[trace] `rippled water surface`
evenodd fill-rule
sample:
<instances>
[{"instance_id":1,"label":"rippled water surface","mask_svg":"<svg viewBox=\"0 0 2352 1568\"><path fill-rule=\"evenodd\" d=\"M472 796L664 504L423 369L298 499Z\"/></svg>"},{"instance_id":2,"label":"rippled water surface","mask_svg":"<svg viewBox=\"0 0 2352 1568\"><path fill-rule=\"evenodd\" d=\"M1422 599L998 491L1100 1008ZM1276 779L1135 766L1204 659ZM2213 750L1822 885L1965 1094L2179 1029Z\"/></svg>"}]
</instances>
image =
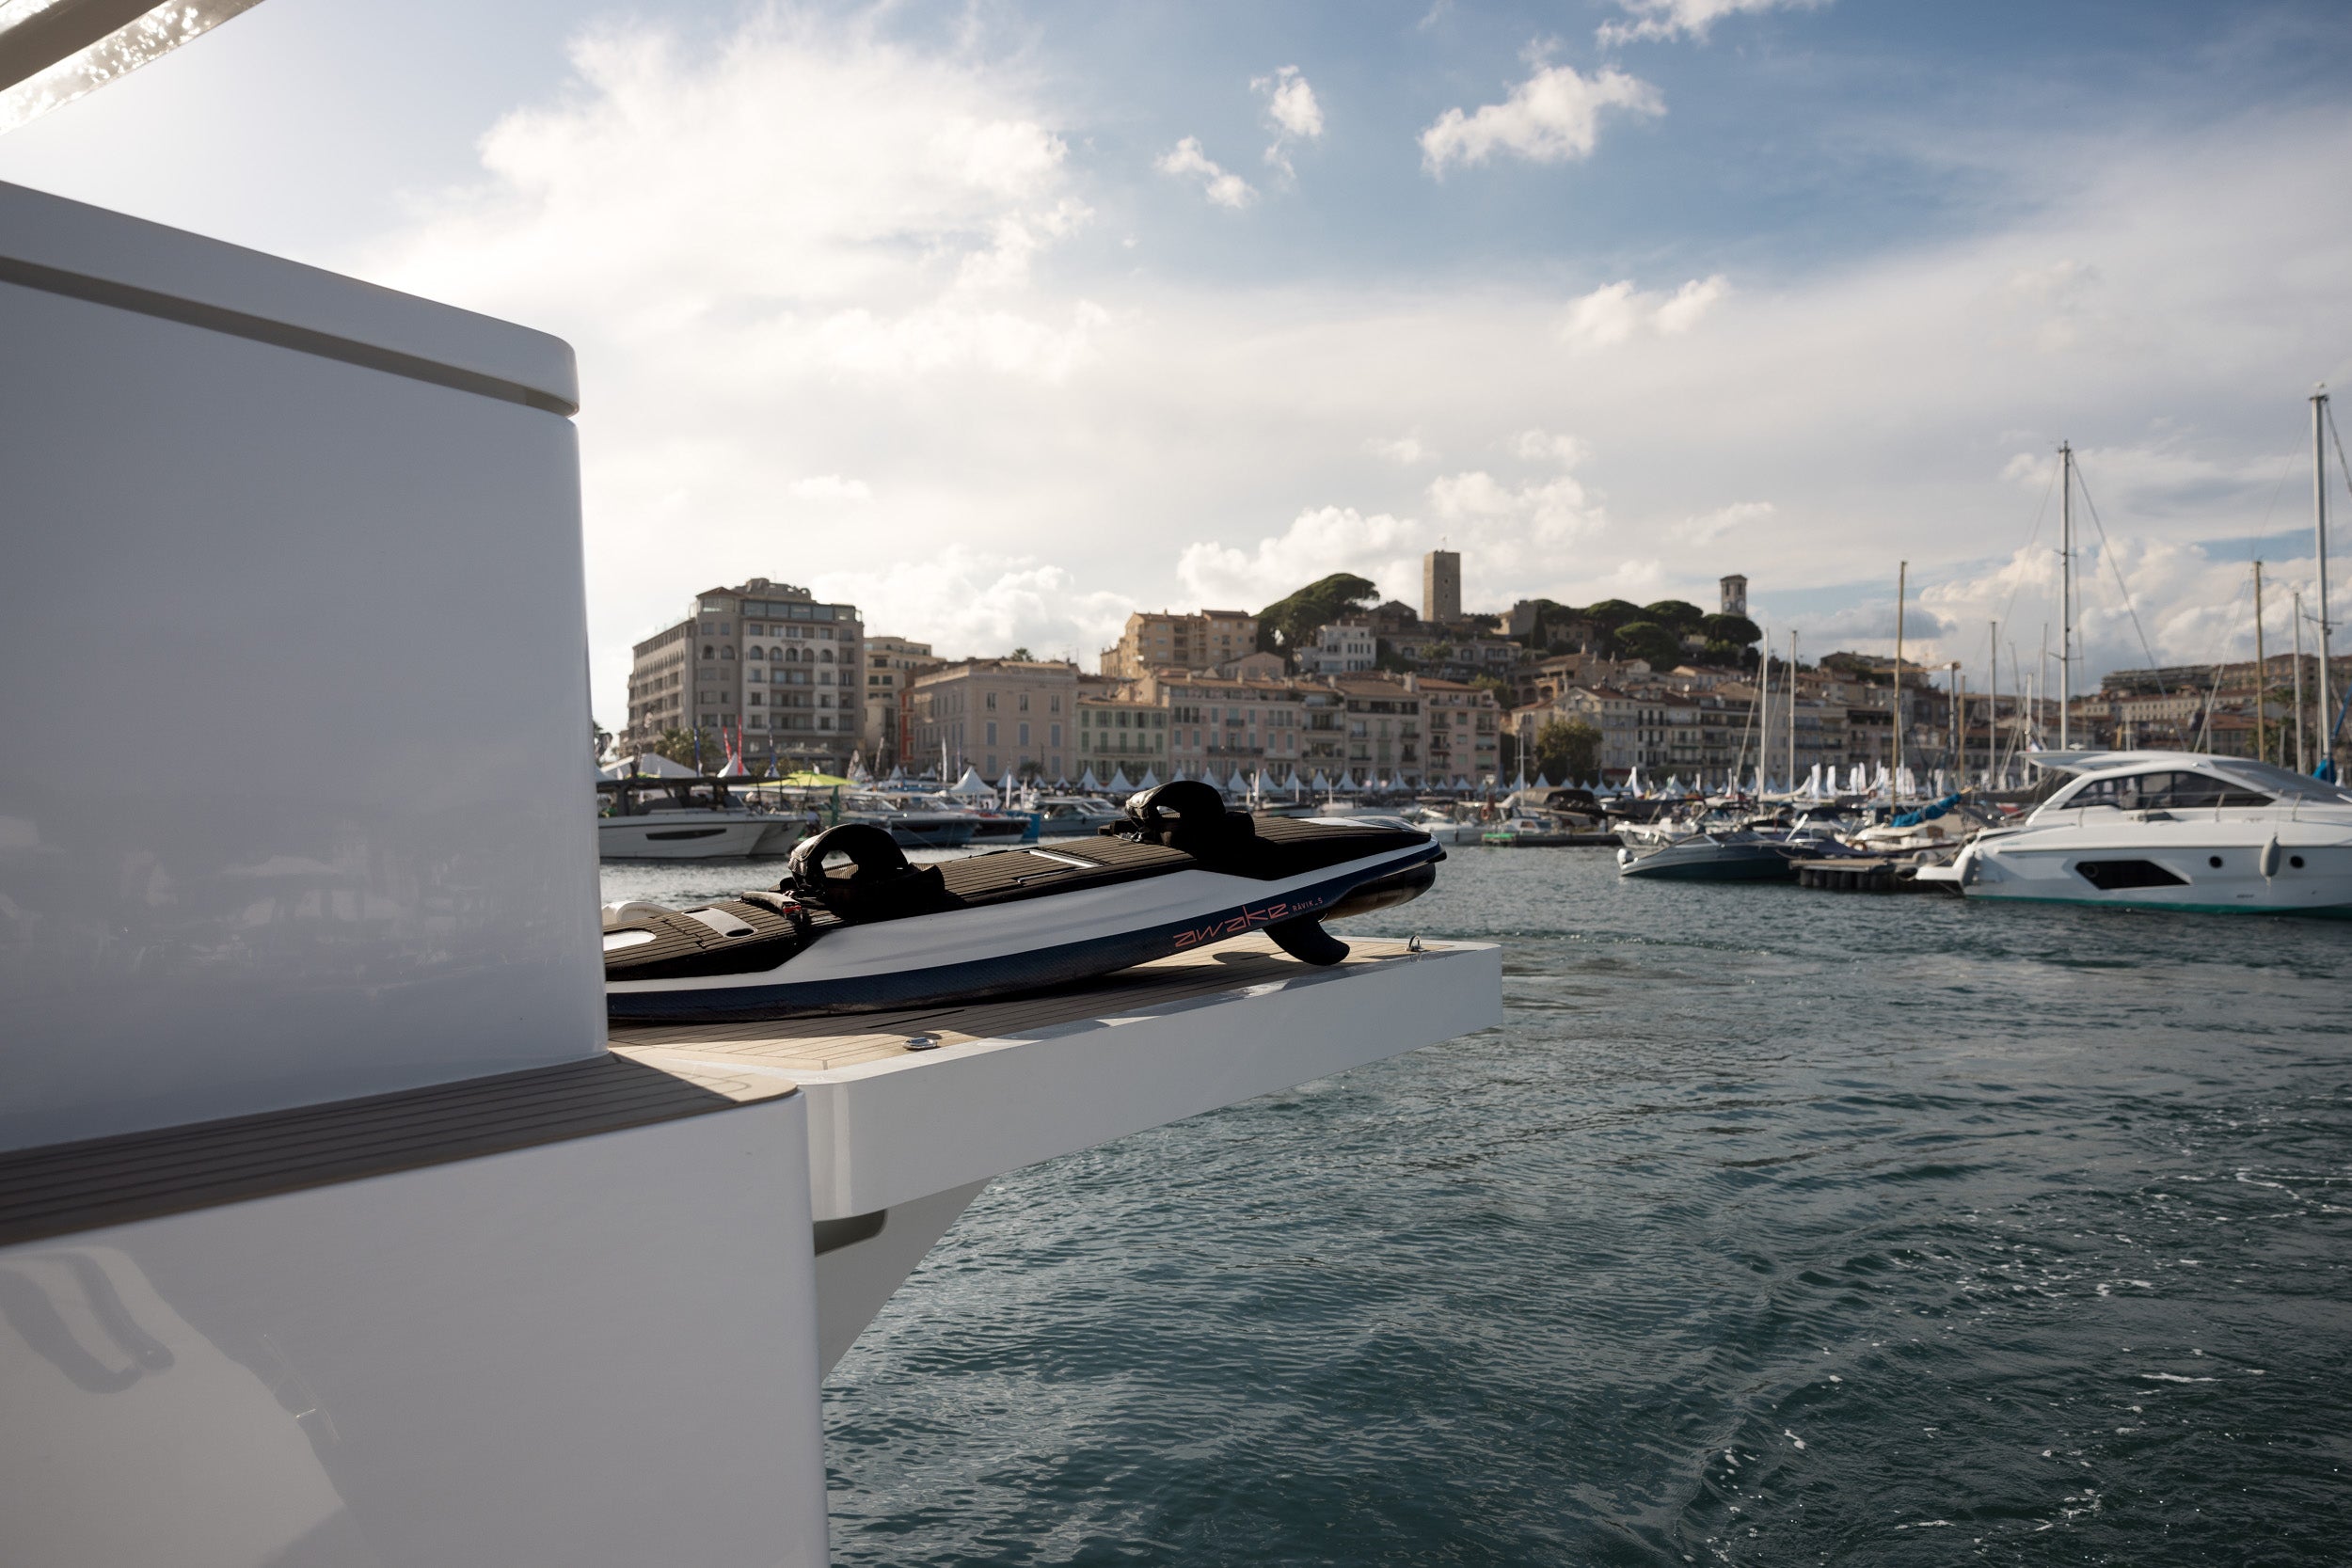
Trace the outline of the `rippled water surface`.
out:
<instances>
[{"instance_id":1,"label":"rippled water surface","mask_svg":"<svg viewBox=\"0 0 2352 1568\"><path fill-rule=\"evenodd\" d=\"M834 1372L827 1391L836 1560L848 1563L2342 1562L2347 1558L2352 1232L2352 927L1620 881L1603 851L1454 849L1436 891L1376 927L1505 943L1503 1026L1002 1178L985 1192ZM615 892L734 886L736 873L609 872Z\"/></svg>"}]
</instances>

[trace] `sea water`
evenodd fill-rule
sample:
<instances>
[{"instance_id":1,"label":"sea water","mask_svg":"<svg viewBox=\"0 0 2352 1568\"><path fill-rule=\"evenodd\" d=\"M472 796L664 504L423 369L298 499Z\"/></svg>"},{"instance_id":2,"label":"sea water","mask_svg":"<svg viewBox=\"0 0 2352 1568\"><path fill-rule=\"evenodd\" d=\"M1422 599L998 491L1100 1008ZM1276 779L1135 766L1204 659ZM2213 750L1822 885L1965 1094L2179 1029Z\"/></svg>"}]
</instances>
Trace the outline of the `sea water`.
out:
<instances>
[{"instance_id":1,"label":"sea water","mask_svg":"<svg viewBox=\"0 0 2352 1568\"><path fill-rule=\"evenodd\" d=\"M1506 1022L1488 1031L1003 1177L991 1184L834 1370L826 1393L835 1558L842 1563L2336 1563L2351 1558L2352 925L1979 904L1950 898L1620 880L1606 850L1454 848L1433 893L1359 928L1503 942ZM611 895L723 891L743 870L608 868Z\"/></svg>"}]
</instances>

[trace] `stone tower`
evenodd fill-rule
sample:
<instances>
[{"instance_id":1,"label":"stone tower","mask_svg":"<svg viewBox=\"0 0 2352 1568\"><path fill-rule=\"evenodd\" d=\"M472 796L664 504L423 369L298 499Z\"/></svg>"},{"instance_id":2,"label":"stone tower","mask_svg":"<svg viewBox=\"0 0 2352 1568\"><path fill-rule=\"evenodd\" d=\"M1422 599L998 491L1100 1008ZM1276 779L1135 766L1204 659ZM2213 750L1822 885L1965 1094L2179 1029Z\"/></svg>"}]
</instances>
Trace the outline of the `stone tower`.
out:
<instances>
[{"instance_id":1,"label":"stone tower","mask_svg":"<svg viewBox=\"0 0 2352 1568\"><path fill-rule=\"evenodd\" d=\"M1460 558L1458 552L1438 548L1424 556L1423 573L1422 621L1432 623L1450 623L1461 619L1460 575Z\"/></svg>"},{"instance_id":2,"label":"stone tower","mask_svg":"<svg viewBox=\"0 0 2352 1568\"><path fill-rule=\"evenodd\" d=\"M1720 578L1722 613L1745 617L1747 613L1747 594L1748 578L1740 575L1730 575Z\"/></svg>"}]
</instances>

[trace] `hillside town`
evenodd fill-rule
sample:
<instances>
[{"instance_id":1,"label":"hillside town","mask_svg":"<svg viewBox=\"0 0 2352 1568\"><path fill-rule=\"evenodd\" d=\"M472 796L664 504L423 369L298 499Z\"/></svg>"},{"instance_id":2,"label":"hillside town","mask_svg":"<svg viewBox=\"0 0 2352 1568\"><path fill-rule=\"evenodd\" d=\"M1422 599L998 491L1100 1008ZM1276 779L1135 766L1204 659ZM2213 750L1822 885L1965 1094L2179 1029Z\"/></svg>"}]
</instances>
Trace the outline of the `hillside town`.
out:
<instances>
[{"instance_id":1,"label":"hillside town","mask_svg":"<svg viewBox=\"0 0 2352 1568\"><path fill-rule=\"evenodd\" d=\"M1136 611L1091 672L1016 647L1001 656L946 657L922 640L866 632L860 610L763 577L701 593L681 620L634 645L627 722L609 743L622 754L652 752L716 773L732 755L753 773L976 773L989 781L1060 783L1085 776L1306 779L1412 788L1475 788L1541 775L1616 786L1636 779L1721 779L1757 760L1759 705L1774 713L1772 768L1792 779L1913 762L1938 767L2055 746L2172 747L2294 763L2294 713L2318 690L2316 656L2279 652L2260 661L2116 671L2060 708L2049 658L1997 672L1998 690L1972 690L1959 666L1839 650L1804 662L1786 641L1772 650L1749 612L1747 578L1724 576L1712 611L1680 600L1571 607L1535 598L1498 610L1465 610L1459 552L1439 548L1424 556L1421 604L1380 598L1369 579L1337 573L1260 610ZM2349 657L2330 661L2337 690L2352 673Z\"/></svg>"}]
</instances>

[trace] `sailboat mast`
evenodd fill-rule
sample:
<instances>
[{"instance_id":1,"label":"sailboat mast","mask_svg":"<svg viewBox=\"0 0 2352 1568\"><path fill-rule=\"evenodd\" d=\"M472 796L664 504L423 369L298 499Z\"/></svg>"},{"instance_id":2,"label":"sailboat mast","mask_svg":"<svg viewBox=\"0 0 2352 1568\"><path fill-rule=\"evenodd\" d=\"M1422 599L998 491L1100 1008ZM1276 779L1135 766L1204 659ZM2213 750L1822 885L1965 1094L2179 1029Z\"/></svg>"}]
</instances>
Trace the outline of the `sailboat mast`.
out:
<instances>
[{"instance_id":1,"label":"sailboat mast","mask_svg":"<svg viewBox=\"0 0 2352 1568\"><path fill-rule=\"evenodd\" d=\"M1798 634L1792 629L1788 635L1789 649L1787 707L1788 722L1788 764L1787 784L1792 793L1796 786L1796 686Z\"/></svg>"},{"instance_id":2,"label":"sailboat mast","mask_svg":"<svg viewBox=\"0 0 2352 1568\"><path fill-rule=\"evenodd\" d=\"M2072 495L2073 491L2073 460L2070 443L2062 442L2059 451L2062 462L2061 489L2061 532L2062 544L2061 616L2059 750L2068 750L2071 745L2070 715L2072 691L2071 674L2074 619Z\"/></svg>"},{"instance_id":3,"label":"sailboat mast","mask_svg":"<svg viewBox=\"0 0 2352 1568\"><path fill-rule=\"evenodd\" d=\"M2323 387L2312 396L2314 471L2314 525L2315 531L2318 650L2317 702L2320 740L2320 768L2333 777L2334 735L2330 708L2330 673L2328 667L2331 630L2328 573L2328 524L2324 432L2329 398Z\"/></svg>"},{"instance_id":4,"label":"sailboat mast","mask_svg":"<svg viewBox=\"0 0 2352 1568\"><path fill-rule=\"evenodd\" d=\"M2296 589L2291 595L2293 637L2294 679L2293 686L2296 768L2298 772L2309 772L2309 766L2304 702L2301 593Z\"/></svg>"},{"instance_id":5,"label":"sailboat mast","mask_svg":"<svg viewBox=\"0 0 2352 1568\"><path fill-rule=\"evenodd\" d=\"M1988 736L1986 786L1989 790L2000 787L1994 777L1999 756L1998 723L1999 690L1998 678L1998 622L1994 620L1991 624L1989 694L1988 703Z\"/></svg>"},{"instance_id":6,"label":"sailboat mast","mask_svg":"<svg viewBox=\"0 0 2352 1568\"><path fill-rule=\"evenodd\" d=\"M2253 563L2256 653L2255 693L2256 754L2258 759L2267 761L2265 720L2267 671L2265 648L2262 562L2258 558Z\"/></svg>"},{"instance_id":7,"label":"sailboat mast","mask_svg":"<svg viewBox=\"0 0 2352 1568\"><path fill-rule=\"evenodd\" d=\"M1762 654L1760 667L1758 735L1757 799L1759 806L1767 787L1771 749L1770 668L1772 657L1770 635L1768 631L1762 641Z\"/></svg>"},{"instance_id":8,"label":"sailboat mast","mask_svg":"<svg viewBox=\"0 0 2352 1568\"><path fill-rule=\"evenodd\" d=\"M1900 773L1903 766L1904 711L1902 674L1907 589L1907 560L1899 563L1899 584L1893 701L1893 764L1890 775L1890 806L1899 799Z\"/></svg>"}]
</instances>

